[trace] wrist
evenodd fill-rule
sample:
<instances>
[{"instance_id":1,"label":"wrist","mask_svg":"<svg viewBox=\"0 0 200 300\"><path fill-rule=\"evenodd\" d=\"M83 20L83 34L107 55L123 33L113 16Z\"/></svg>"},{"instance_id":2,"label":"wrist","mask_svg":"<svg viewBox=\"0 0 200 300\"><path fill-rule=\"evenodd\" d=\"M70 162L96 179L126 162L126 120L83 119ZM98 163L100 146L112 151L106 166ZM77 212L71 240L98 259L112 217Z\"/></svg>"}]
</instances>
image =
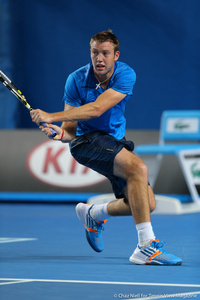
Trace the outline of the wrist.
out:
<instances>
[{"instance_id":1,"label":"wrist","mask_svg":"<svg viewBox=\"0 0 200 300\"><path fill-rule=\"evenodd\" d=\"M62 141L64 134L64 129L62 129L62 131L61 136L59 140Z\"/></svg>"}]
</instances>

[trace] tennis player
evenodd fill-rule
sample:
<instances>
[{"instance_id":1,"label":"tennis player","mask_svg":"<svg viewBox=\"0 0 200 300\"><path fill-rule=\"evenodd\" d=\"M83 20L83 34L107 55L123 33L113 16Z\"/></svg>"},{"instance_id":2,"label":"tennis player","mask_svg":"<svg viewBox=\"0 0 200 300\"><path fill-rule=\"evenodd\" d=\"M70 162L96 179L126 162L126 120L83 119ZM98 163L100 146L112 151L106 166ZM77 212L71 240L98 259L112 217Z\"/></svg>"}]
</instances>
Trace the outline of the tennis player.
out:
<instances>
[{"instance_id":1,"label":"tennis player","mask_svg":"<svg viewBox=\"0 0 200 300\"><path fill-rule=\"evenodd\" d=\"M124 116L125 106L132 93L136 79L136 75L133 69L125 63L119 61L119 41L112 31L108 30L96 34L91 38L90 45L91 62L70 74L66 82L64 96L65 107L63 112L49 113L37 109L30 112L33 121L39 125L43 121L50 124L46 127L40 126L41 130L50 137L52 128L58 133L53 139L65 143L69 143L72 156L80 163L102 174L110 180L116 200L105 204L91 205L80 203L76 206L76 214L85 227L87 240L92 248L99 253L103 250L102 228L105 220L113 216L133 216L138 234L138 245L129 259L132 263L139 264L180 265L183 260L163 250L163 243L156 238L152 227L150 213L155 209L155 198L151 187L148 183L148 175L147 168L143 161L132 152L134 148L133 142L125 139L126 120ZM51 124L55 122L63 122L61 127Z\"/></svg>"}]
</instances>

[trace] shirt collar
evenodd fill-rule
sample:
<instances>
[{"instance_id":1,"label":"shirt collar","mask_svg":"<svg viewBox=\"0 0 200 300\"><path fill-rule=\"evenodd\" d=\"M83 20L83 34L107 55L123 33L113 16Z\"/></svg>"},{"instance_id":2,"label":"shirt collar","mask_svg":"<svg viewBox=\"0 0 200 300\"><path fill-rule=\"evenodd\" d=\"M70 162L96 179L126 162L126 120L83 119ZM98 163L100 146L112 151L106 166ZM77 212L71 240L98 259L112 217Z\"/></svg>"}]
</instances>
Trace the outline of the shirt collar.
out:
<instances>
[{"instance_id":1,"label":"shirt collar","mask_svg":"<svg viewBox=\"0 0 200 300\"><path fill-rule=\"evenodd\" d=\"M97 84L98 84L98 82L94 75L93 67L92 63L90 63L86 66L88 67L85 75L85 80L83 84L82 83L82 87L87 88L91 88L95 89ZM114 70L112 75L109 81L108 86L109 87L111 83L112 82L115 75L115 71L117 66L116 65L116 61L115 63Z\"/></svg>"}]
</instances>

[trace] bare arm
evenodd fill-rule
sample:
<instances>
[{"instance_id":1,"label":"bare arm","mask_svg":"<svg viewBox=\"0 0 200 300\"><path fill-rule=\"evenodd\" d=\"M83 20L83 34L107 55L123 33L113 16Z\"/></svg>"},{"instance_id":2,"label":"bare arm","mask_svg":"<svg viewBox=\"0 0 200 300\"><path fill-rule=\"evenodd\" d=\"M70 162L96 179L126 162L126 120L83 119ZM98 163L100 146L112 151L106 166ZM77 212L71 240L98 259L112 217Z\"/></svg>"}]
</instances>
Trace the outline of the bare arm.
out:
<instances>
[{"instance_id":1,"label":"bare arm","mask_svg":"<svg viewBox=\"0 0 200 300\"><path fill-rule=\"evenodd\" d=\"M64 143L66 143L70 142L74 139L76 135L77 123L76 121L68 121L62 123L61 127L57 126L58 125L48 124L46 127L40 126L40 129L49 137L50 137L52 133L51 128L55 130L57 133L57 135L52 139L56 140L60 140ZM65 104L65 106L64 111L68 111L74 109L74 107L67 104ZM63 131L64 129L64 134L62 135ZM61 139L62 136L62 140Z\"/></svg>"},{"instance_id":2,"label":"bare arm","mask_svg":"<svg viewBox=\"0 0 200 300\"><path fill-rule=\"evenodd\" d=\"M30 112L33 121L37 123L38 124L42 122L53 123L53 122L84 121L99 117L100 116L109 109L111 108L121 101L126 95L116 91L110 88L104 92L99 96L95 102L89 103L79 107L77 107L73 109L67 110L62 111L64 112L51 113L47 113L41 110L37 109Z\"/></svg>"}]
</instances>

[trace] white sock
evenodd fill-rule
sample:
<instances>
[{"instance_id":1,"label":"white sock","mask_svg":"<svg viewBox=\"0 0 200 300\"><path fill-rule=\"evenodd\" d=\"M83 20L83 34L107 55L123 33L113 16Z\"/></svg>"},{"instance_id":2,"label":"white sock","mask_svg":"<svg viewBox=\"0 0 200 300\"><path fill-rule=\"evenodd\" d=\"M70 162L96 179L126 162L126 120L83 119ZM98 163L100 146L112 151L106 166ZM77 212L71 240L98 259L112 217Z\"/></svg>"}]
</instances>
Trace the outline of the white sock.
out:
<instances>
[{"instance_id":1,"label":"white sock","mask_svg":"<svg viewBox=\"0 0 200 300\"><path fill-rule=\"evenodd\" d=\"M95 205L91 208L90 213L91 217L97 222L102 221L109 218L110 216L107 211L107 207L108 203L104 203L104 204Z\"/></svg>"},{"instance_id":2,"label":"white sock","mask_svg":"<svg viewBox=\"0 0 200 300\"><path fill-rule=\"evenodd\" d=\"M151 222L145 222L143 223L137 224L136 227L138 234L138 243L141 248L146 247L150 245L150 241L155 240L155 236L152 227Z\"/></svg>"}]
</instances>

